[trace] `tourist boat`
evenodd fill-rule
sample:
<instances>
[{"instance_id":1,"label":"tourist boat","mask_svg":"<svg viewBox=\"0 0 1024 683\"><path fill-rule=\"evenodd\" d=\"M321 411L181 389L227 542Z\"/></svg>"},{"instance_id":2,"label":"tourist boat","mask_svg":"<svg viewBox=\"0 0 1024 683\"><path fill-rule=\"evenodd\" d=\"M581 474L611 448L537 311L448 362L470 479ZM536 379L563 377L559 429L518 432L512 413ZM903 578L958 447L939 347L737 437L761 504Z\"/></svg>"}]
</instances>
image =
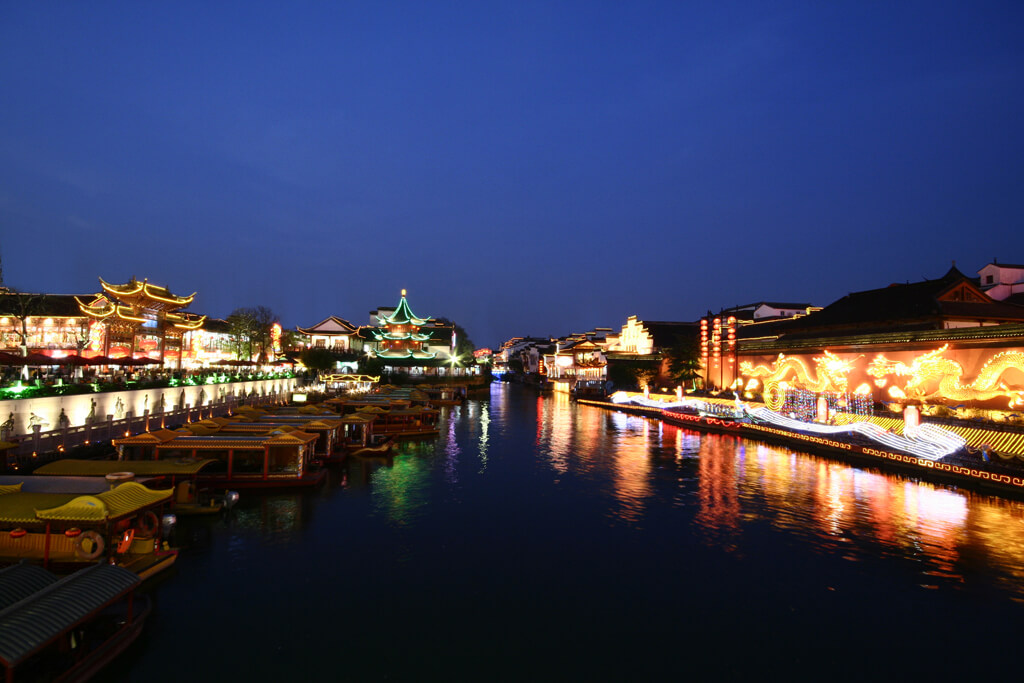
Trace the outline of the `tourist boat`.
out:
<instances>
[{"instance_id":1,"label":"tourist boat","mask_svg":"<svg viewBox=\"0 0 1024 683\"><path fill-rule=\"evenodd\" d=\"M0 571L0 662L6 682L39 681L79 682L88 680L110 662L138 637L151 610L151 602L147 596L135 594L141 579L135 574L119 566L102 563L95 564L62 578L32 564L20 563Z\"/></svg>"},{"instance_id":2,"label":"tourist boat","mask_svg":"<svg viewBox=\"0 0 1024 683\"><path fill-rule=\"evenodd\" d=\"M325 479L326 471L315 463L314 444L318 435L296 430L287 432L277 430L269 434L219 434L200 435L178 432L165 433L151 432L112 440L121 460L188 460L209 459L217 461L201 470L197 478L199 485L214 485L234 488L273 489L317 486Z\"/></svg>"},{"instance_id":3,"label":"tourist boat","mask_svg":"<svg viewBox=\"0 0 1024 683\"><path fill-rule=\"evenodd\" d=\"M241 420L237 419L219 420L220 426L219 433L269 433L284 427L318 435L314 447L314 455L322 461L327 462L338 461L345 455L342 447L343 433L343 425L337 414L329 412L325 415L293 414L274 414L252 413L251 419Z\"/></svg>"},{"instance_id":4,"label":"tourist boat","mask_svg":"<svg viewBox=\"0 0 1024 683\"><path fill-rule=\"evenodd\" d=\"M103 483L112 483L128 480L138 481L153 489L169 488L173 490L171 510L180 516L204 515L215 514L232 507L238 500L238 493L233 491L216 492L209 487L199 486L197 482L200 472L218 462L212 459L154 460L91 460L63 459L46 464L36 469L31 477L25 477L25 485L31 485L33 479L42 478L64 480L84 478L102 479ZM49 490L58 490L51 486Z\"/></svg>"},{"instance_id":5,"label":"tourist boat","mask_svg":"<svg viewBox=\"0 0 1024 683\"><path fill-rule=\"evenodd\" d=\"M23 483L0 486L0 565L26 560L62 572L99 561L121 565L145 579L171 566L178 552L170 549L161 540L174 524L175 516L162 514L170 502L173 492L153 490L139 483L128 481L108 490L94 494L38 492L23 491Z\"/></svg>"},{"instance_id":6,"label":"tourist boat","mask_svg":"<svg viewBox=\"0 0 1024 683\"><path fill-rule=\"evenodd\" d=\"M439 435L439 429L437 425L439 414L437 409L414 406L407 408L400 408L383 411L373 411L375 418L370 428L372 435L398 439L429 438Z\"/></svg>"}]
</instances>

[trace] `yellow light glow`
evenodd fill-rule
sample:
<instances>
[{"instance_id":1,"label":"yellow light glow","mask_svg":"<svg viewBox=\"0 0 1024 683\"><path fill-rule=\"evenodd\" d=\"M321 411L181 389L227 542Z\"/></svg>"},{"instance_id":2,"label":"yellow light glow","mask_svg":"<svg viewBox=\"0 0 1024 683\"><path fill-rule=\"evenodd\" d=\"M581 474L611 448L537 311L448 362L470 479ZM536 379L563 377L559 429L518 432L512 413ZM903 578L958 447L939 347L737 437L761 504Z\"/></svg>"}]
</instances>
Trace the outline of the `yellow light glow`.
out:
<instances>
[{"instance_id":1,"label":"yellow light glow","mask_svg":"<svg viewBox=\"0 0 1024 683\"><path fill-rule=\"evenodd\" d=\"M897 386L890 387L888 392L891 397L899 399L904 399L908 396Z\"/></svg>"},{"instance_id":2,"label":"yellow light glow","mask_svg":"<svg viewBox=\"0 0 1024 683\"><path fill-rule=\"evenodd\" d=\"M905 395L924 400L935 398L958 401L985 400L996 398L1008 398L1008 404L1012 408L1024 401L1024 388L1011 388L999 380L1005 371L1015 369L1024 372L1024 352L1006 351L995 354L987 360L973 381L968 384L962 382L964 371L963 366L954 360L943 357L948 348L947 344L935 350L916 357L910 365L886 359L883 355L877 356L868 367L868 374L881 379L889 375L909 378L902 389Z\"/></svg>"},{"instance_id":3,"label":"yellow light glow","mask_svg":"<svg viewBox=\"0 0 1024 683\"><path fill-rule=\"evenodd\" d=\"M867 383L863 383L857 387L854 393L858 395L872 395L872 390L871 386Z\"/></svg>"}]
</instances>

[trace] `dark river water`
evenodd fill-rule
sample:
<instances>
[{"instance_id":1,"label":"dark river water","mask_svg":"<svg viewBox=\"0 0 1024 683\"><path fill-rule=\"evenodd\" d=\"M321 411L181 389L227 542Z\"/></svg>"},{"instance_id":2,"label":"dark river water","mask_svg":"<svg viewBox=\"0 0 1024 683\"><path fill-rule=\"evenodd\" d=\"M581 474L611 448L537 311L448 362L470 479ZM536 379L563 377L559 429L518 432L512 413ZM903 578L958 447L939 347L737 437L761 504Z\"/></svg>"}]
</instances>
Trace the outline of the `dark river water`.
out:
<instances>
[{"instance_id":1,"label":"dark river water","mask_svg":"<svg viewBox=\"0 0 1024 683\"><path fill-rule=\"evenodd\" d=\"M236 510L221 518L181 520L175 534L181 553L175 572L152 588L156 608L141 639L100 677L103 681L366 680L490 681L591 680L976 680L995 675L1006 681L1024 666L1024 504L854 468L827 459L726 436L705 435L496 383L488 400L445 409L439 439L407 445L388 462L354 460L333 470L327 484L313 493L279 495L244 494Z\"/></svg>"}]
</instances>

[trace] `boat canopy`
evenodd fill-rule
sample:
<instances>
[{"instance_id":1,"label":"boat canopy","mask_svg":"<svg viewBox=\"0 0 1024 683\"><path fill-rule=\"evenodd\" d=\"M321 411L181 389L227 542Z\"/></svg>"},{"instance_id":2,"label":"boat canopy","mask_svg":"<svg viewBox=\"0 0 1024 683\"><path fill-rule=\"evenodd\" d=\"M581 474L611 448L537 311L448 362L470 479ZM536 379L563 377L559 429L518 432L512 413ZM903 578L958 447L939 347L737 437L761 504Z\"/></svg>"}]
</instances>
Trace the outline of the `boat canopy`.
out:
<instances>
[{"instance_id":1,"label":"boat canopy","mask_svg":"<svg viewBox=\"0 0 1024 683\"><path fill-rule=\"evenodd\" d=\"M196 474L215 460L210 459L150 460L115 461L111 460L103 461L71 459L65 459L46 464L35 470L34 475L57 476L104 476L117 472L131 472L138 476L186 476Z\"/></svg>"},{"instance_id":2,"label":"boat canopy","mask_svg":"<svg viewBox=\"0 0 1024 683\"><path fill-rule=\"evenodd\" d=\"M57 576L39 566L24 561L0 570L0 611L1 611L57 581Z\"/></svg>"},{"instance_id":3,"label":"boat canopy","mask_svg":"<svg viewBox=\"0 0 1024 683\"><path fill-rule=\"evenodd\" d=\"M135 573L115 565L98 563L52 583L0 611L0 661L9 668L14 667L54 641L69 630L84 622L97 612L118 600L142 582Z\"/></svg>"},{"instance_id":4,"label":"boat canopy","mask_svg":"<svg viewBox=\"0 0 1024 683\"><path fill-rule=\"evenodd\" d=\"M135 482L125 482L112 490L94 495L83 495L64 493L41 493L19 492L0 495L0 522L14 524L38 524L45 521L98 522L113 520L132 514L149 507L170 500L173 491L155 491Z\"/></svg>"}]
</instances>

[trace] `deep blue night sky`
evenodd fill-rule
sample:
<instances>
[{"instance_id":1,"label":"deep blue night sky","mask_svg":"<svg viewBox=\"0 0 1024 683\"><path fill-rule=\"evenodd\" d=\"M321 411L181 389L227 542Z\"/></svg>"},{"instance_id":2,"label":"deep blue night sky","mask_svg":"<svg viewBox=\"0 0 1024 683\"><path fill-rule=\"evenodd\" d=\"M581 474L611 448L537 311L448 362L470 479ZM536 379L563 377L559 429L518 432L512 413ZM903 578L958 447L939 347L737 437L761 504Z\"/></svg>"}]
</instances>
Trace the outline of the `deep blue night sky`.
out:
<instances>
[{"instance_id":1,"label":"deep blue night sky","mask_svg":"<svg viewBox=\"0 0 1024 683\"><path fill-rule=\"evenodd\" d=\"M478 345L495 345L513 335L558 335L623 324L630 313L649 319L692 320L708 309L762 300L807 301L822 306L852 291L941 276L953 260L969 275L993 259L1024 263L1024 3L860 2L516 2L219 3L6 3L0 10L0 235L5 285L64 294L97 291L99 281L146 277L181 294L200 291L194 310L222 317L239 306L268 305L289 325L310 325L331 314L365 324L371 308L395 304L403 287L416 314L451 317L461 323Z\"/></svg>"}]
</instances>

